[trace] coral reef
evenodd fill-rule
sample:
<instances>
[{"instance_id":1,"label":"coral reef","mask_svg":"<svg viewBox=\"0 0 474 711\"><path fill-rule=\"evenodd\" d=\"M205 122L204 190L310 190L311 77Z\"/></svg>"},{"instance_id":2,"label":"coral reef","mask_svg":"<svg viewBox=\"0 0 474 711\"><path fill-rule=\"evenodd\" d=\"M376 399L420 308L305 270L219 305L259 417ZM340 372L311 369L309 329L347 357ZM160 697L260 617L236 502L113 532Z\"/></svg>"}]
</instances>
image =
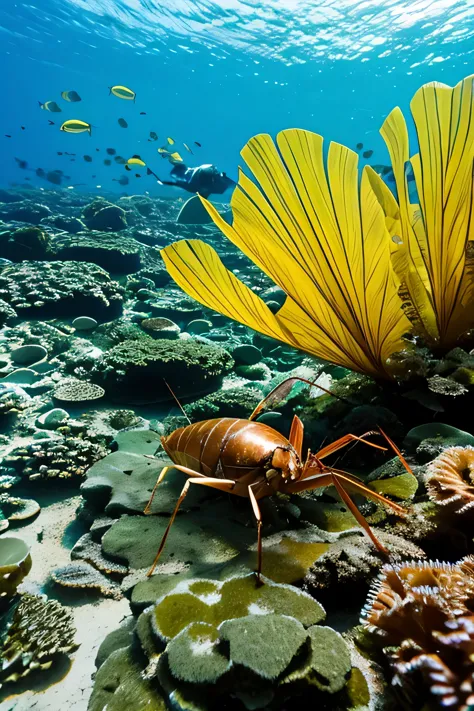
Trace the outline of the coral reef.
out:
<instances>
[{"instance_id":1,"label":"coral reef","mask_svg":"<svg viewBox=\"0 0 474 711\"><path fill-rule=\"evenodd\" d=\"M114 397L125 399L129 402L169 400L171 396L164 381L170 385L179 397L181 393L187 397L211 391L219 386L222 376L231 370L233 361L229 353L218 346L203 344L193 340L177 341L159 340L149 339L127 340L115 346L105 353L97 364L94 376Z\"/></svg>"},{"instance_id":2,"label":"coral reef","mask_svg":"<svg viewBox=\"0 0 474 711\"><path fill-rule=\"evenodd\" d=\"M24 260L44 260L49 258L51 254L51 239L50 235L39 227L25 227L13 231L9 233L2 233L0 236L0 256L8 259L14 262L20 262Z\"/></svg>"},{"instance_id":3,"label":"coral reef","mask_svg":"<svg viewBox=\"0 0 474 711\"><path fill-rule=\"evenodd\" d=\"M43 597L24 594L21 599L15 611L0 651L1 668L0 679L3 684L10 682L16 682L35 670L49 670L63 655L69 656L77 647L74 641L75 631L72 621L72 613L55 600L47 600Z\"/></svg>"},{"instance_id":4,"label":"coral reef","mask_svg":"<svg viewBox=\"0 0 474 711\"><path fill-rule=\"evenodd\" d=\"M437 503L448 508L460 515L471 513L474 502L474 446L452 447L446 449L428 465L425 477L426 486L431 499Z\"/></svg>"},{"instance_id":5,"label":"coral reef","mask_svg":"<svg viewBox=\"0 0 474 711\"><path fill-rule=\"evenodd\" d=\"M105 456L106 451L102 445L85 439L64 435L66 436L34 440L24 446L13 449L3 460L0 470L11 469L31 481L52 479L81 480L92 464Z\"/></svg>"},{"instance_id":6,"label":"coral reef","mask_svg":"<svg viewBox=\"0 0 474 711\"><path fill-rule=\"evenodd\" d=\"M74 379L69 379L60 382L55 388L53 394L55 399L64 402L88 402L100 399L104 396L105 392L103 388L96 384Z\"/></svg>"},{"instance_id":7,"label":"coral reef","mask_svg":"<svg viewBox=\"0 0 474 711\"><path fill-rule=\"evenodd\" d=\"M90 315L102 320L119 316L122 306L122 288L115 282L111 281L107 273L98 266L83 262L54 262L26 261L16 265L12 265L3 270L0 275L0 298L9 304L24 318L52 318L66 316L70 318L81 315Z\"/></svg>"},{"instance_id":8,"label":"coral reef","mask_svg":"<svg viewBox=\"0 0 474 711\"><path fill-rule=\"evenodd\" d=\"M133 239L108 233L94 232L93 234L81 233L74 236L67 236L55 237L53 245L55 258L63 261L72 260L94 263L113 274L127 274L138 271L141 267L140 254L140 245Z\"/></svg>"},{"instance_id":9,"label":"coral reef","mask_svg":"<svg viewBox=\"0 0 474 711\"><path fill-rule=\"evenodd\" d=\"M109 231L114 232L122 230L127 227L126 211L119 207L101 198L98 198L83 209L83 220L90 230L99 231Z\"/></svg>"}]
</instances>

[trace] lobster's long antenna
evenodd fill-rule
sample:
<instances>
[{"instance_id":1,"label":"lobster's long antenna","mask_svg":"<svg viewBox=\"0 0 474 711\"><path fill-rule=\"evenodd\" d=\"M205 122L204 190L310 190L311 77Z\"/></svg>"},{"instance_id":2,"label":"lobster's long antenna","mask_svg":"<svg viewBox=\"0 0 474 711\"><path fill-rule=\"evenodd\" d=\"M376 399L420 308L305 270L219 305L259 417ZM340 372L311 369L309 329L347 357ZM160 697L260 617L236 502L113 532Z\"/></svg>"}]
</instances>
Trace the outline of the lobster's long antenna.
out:
<instances>
[{"instance_id":1,"label":"lobster's long antenna","mask_svg":"<svg viewBox=\"0 0 474 711\"><path fill-rule=\"evenodd\" d=\"M177 404L184 416L191 425L191 421L177 397L170 386L167 381L163 378L163 380Z\"/></svg>"}]
</instances>

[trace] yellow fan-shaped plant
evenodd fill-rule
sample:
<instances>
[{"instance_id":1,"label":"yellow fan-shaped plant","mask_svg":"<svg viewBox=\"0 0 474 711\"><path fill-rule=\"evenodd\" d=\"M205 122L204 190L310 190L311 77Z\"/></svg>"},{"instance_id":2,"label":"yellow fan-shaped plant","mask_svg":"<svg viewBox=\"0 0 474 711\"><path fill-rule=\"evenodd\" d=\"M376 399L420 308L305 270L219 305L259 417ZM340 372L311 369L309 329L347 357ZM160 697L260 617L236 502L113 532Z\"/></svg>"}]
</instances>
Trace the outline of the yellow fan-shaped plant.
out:
<instances>
[{"instance_id":1,"label":"yellow fan-shaped plant","mask_svg":"<svg viewBox=\"0 0 474 711\"><path fill-rule=\"evenodd\" d=\"M224 267L214 249L199 240L183 240L166 247L161 253L170 274L182 289L203 304L262 333L323 359L375 377L388 377L386 362L391 354L403 348L402 335L412 327L401 307L400 280L392 266L393 241L390 232L399 221L397 205L384 190L371 168L365 168L359 181L357 154L342 145L331 143L325 167L322 137L308 131L293 129L278 133L276 146L269 135L259 135L251 139L241 153L256 182L241 172L232 197L233 225L229 225L208 201L203 202L218 228L288 295L283 307L275 315L258 296Z\"/></svg>"},{"instance_id":2,"label":"yellow fan-shaped plant","mask_svg":"<svg viewBox=\"0 0 474 711\"><path fill-rule=\"evenodd\" d=\"M387 217L387 225L392 237L392 263L401 283L400 293L406 313L425 342L440 350L452 349L460 335L474 326L474 212L473 195L474 115L473 76L469 76L453 88L436 82L425 85L416 92L410 106L416 128L419 152L409 158L409 142L407 126L401 110L397 107L388 116L382 127L381 132L390 154L397 189L398 205L378 175L372 176L372 184ZM416 204L411 204L407 169L411 165L418 198Z\"/></svg>"}]
</instances>

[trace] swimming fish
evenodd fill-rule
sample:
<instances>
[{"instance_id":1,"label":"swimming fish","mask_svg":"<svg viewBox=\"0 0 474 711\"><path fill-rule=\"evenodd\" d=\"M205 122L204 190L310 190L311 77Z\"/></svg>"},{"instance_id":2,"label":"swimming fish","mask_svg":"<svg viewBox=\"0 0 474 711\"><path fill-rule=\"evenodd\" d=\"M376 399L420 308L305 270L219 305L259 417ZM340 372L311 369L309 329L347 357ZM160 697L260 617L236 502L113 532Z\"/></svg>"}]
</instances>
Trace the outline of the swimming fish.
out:
<instances>
[{"instance_id":1,"label":"swimming fish","mask_svg":"<svg viewBox=\"0 0 474 711\"><path fill-rule=\"evenodd\" d=\"M68 91L65 91L61 92L61 96L65 101L72 102L80 102L81 98L76 91L72 90Z\"/></svg>"},{"instance_id":2,"label":"swimming fish","mask_svg":"<svg viewBox=\"0 0 474 711\"><path fill-rule=\"evenodd\" d=\"M6 136L4 137L11 138L12 136L8 134L3 134Z\"/></svg>"},{"instance_id":3,"label":"swimming fish","mask_svg":"<svg viewBox=\"0 0 474 711\"><path fill-rule=\"evenodd\" d=\"M189 146L185 143L183 143L184 148L189 152L192 154L193 154L193 152Z\"/></svg>"},{"instance_id":4,"label":"swimming fish","mask_svg":"<svg viewBox=\"0 0 474 711\"><path fill-rule=\"evenodd\" d=\"M19 159L15 157L15 161L16 161L20 169L27 169L28 165L27 161L20 159Z\"/></svg>"},{"instance_id":5,"label":"swimming fish","mask_svg":"<svg viewBox=\"0 0 474 711\"><path fill-rule=\"evenodd\" d=\"M200 145L202 144L196 141L194 141L194 144L199 147L203 147Z\"/></svg>"},{"instance_id":6,"label":"swimming fish","mask_svg":"<svg viewBox=\"0 0 474 711\"><path fill-rule=\"evenodd\" d=\"M35 172L38 177L45 177L45 173L44 169L40 168L37 168Z\"/></svg>"},{"instance_id":7,"label":"swimming fish","mask_svg":"<svg viewBox=\"0 0 474 711\"><path fill-rule=\"evenodd\" d=\"M62 156L63 154L63 152L59 151L57 153L58 156Z\"/></svg>"},{"instance_id":8,"label":"swimming fish","mask_svg":"<svg viewBox=\"0 0 474 711\"><path fill-rule=\"evenodd\" d=\"M47 173L45 177L47 181L51 183L56 185L60 185L63 177L63 175L62 171L58 170L54 170Z\"/></svg>"},{"instance_id":9,"label":"swimming fish","mask_svg":"<svg viewBox=\"0 0 474 711\"><path fill-rule=\"evenodd\" d=\"M110 155L114 155L116 154L116 150L113 148L107 148L106 151L107 154Z\"/></svg>"},{"instance_id":10,"label":"swimming fish","mask_svg":"<svg viewBox=\"0 0 474 711\"><path fill-rule=\"evenodd\" d=\"M135 175L136 178L141 178L141 175L137 173Z\"/></svg>"},{"instance_id":11,"label":"swimming fish","mask_svg":"<svg viewBox=\"0 0 474 711\"><path fill-rule=\"evenodd\" d=\"M125 165L125 170L130 171L131 171L131 169L129 165Z\"/></svg>"},{"instance_id":12,"label":"swimming fish","mask_svg":"<svg viewBox=\"0 0 474 711\"><path fill-rule=\"evenodd\" d=\"M183 160L181 156L178 152L174 152L169 155L169 161L173 163L173 162L177 162L179 163L183 162Z\"/></svg>"},{"instance_id":13,"label":"swimming fish","mask_svg":"<svg viewBox=\"0 0 474 711\"><path fill-rule=\"evenodd\" d=\"M95 151L96 149L96 152L98 152L100 151L100 149L96 147Z\"/></svg>"},{"instance_id":14,"label":"swimming fish","mask_svg":"<svg viewBox=\"0 0 474 711\"><path fill-rule=\"evenodd\" d=\"M368 150L363 153L363 157L367 159L371 157L373 155L374 151L372 150Z\"/></svg>"},{"instance_id":15,"label":"swimming fish","mask_svg":"<svg viewBox=\"0 0 474 711\"><path fill-rule=\"evenodd\" d=\"M158 139L158 135L154 131L150 131L150 138L154 141L156 141Z\"/></svg>"},{"instance_id":16,"label":"swimming fish","mask_svg":"<svg viewBox=\"0 0 474 711\"><path fill-rule=\"evenodd\" d=\"M118 155L114 157L114 161L119 164L123 164L122 165L126 163L126 161L123 157Z\"/></svg>"},{"instance_id":17,"label":"swimming fish","mask_svg":"<svg viewBox=\"0 0 474 711\"><path fill-rule=\"evenodd\" d=\"M48 101L43 103L39 101L38 103L41 109L52 112L62 112L62 110L56 102L52 101Z\"/></svg>"},{"instance_id":18,"label":"swimming fish","mask_svg":"<svg viewBox=\"0 0 474 711\"><path fill-rule=\"evenodd\" d=\"M69 133L79 133L88 132L91 136L91 124L80 120L75 119L71 119L64 122L60 128L60 130Z\"/></svg>"},{"instance_id":19,"label":"swimming fish","mask_svg":"<svg viewBox=\"0 0 474 711\"><path fill-rule=\"evenodd\" d=\"M173 138L169 137L167 137L167 141L169 145L174 145L175 142Z\"/></svg>"},{"instance_id":20,"label":"swimming fish","mask_svg":"<svg viewBox=\"0 0 474 711\"><path fill-rule=\"evenodd\" d=\"M139 155L135 155L128 159L126 164L131 165L137 165L145 167L144 166L146 165Z\"/></svg>"},{"instance_id":21,"label":"swimming fish","mask_svg":"<svg viewBox=\"0 0 474 711\"><path fill-rule=\"evenodd\" d=\"M55 125L55 122L51 120L48 120L48 124L51 125Z\"/></svg>"},{"instance_id":22,"label":"swimming fish","mask_svg":"<svg viewBox=\"0 0 474 711\"><path fill-rule=\"evenodd\" d=\"M123 128L127 128L128 127L128 123L123 118L119 118L118 120L118 124Z\"/></svg>"},{"instance_id":23,"label":"swimming fish","mask_svg":"<svg viewBox=\"0 0 474 711\"><path fill-rule=\"evenodd\" d=\"M25 126L21 126L21 128L20 126L21 130L25 130Z\"/></svg>"},{"instance_id":24,"label":"swimming fish","mask_svg":"<svg viewBox=\"0 0 474 711\"><path fill-rule=\"evenodd\" d=\"M86 162L92 162L92 157L88 155L84 155L83 157Z\"/></svg>"},{"instance_id":25,"label":"swimming fish","mask_svg":"<svg viewBox=\"0 0 474 711\"><path fill-rule=\"evenodd\" d=\"M359 142L356 146L357 150L361 150L363 147L363 143Z\"/></svg>"},{"instance_id":26,"label":"swimming fish","mask_svg":"<svg viewBox=\"0 0 474 711\"><path fill-rule=\"evenodd\" d=\"M112 180L113 182L117 182L121 185L127 185L129 182L129 180L127 176L121 176L120 179L113 178Z\"/></svg>"},{"instance_id":27,"label":"swimming fish","mask_svg":"<svg viewBox=\"0 0 474 711\"><path fill-rule=\"evenodd\" d=\"M140 112L140 115L146 115L146 112L142 112L144 111Z\"/></svg>"},{"instance_id":28,"label":"swimming fish","mask_svg":"<svg viewBox=\"0 0 474 711\"><path fill-rule=\"evenodd\" d=\"M136 95L134 91L127 87L120 85L116 85L109 88L109 95L112 94L118 98L135 101Z\"/></svg>"},{"instance_id":29,"label":"swimming fish","mask_svg":"<svg viewBox=\"0 0 474 711\"><path fill-rule=\"evenodd\" d=\"M111 164L111 160L109 159L104 159L103 163L104 163L105 166L110 166Z\"/></svg>"}]
</instances>

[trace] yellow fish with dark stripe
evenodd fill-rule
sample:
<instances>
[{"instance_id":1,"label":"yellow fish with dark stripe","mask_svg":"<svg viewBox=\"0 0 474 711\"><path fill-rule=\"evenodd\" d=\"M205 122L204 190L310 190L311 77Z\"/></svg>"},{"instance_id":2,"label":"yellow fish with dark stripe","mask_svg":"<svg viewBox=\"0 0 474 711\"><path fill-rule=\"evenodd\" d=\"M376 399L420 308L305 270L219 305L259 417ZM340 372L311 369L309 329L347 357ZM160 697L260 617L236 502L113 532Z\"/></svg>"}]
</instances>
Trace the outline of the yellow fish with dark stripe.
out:
<instances>
[{"instance_id":1,"label":"yellow fish with dark stripe","mask_svg":"<svg viewBox=\"0 0 474 711\"><path fill-rule=\"evenodd\" d=\"M126 100L131 100L135 101L136 93L131 89L127 87L120 85L116 85L109 88L109 95L112 94L118 98Z\"/></svg>"},{"instance_id":2,"label":"yellow fish with dark stripe","mask_svg":"<svg viewBox=\"0 0 474 711\"><path fill-rule=\"evenodd\" d=\"M138 165L143 167L147 165L146 164L141 158L139 155L135 155L133 156L127 160L127 164L130 165Z\"/></svg>"},{"instance_id":3,"label":"yellow fish with dark stripe","mask_svg":"<svg viewBox=\"0 0 474 711\"><path fill-rule=\"evenodd\" d=\"M61 96L65 101L72 102L80 102L81 98L77 92L73 90L67 90L69 91L65 91L61 92Z\"/></svg>"},{"instance_id":4,"label":"yellow fish with dark stripe","mask_svg":"<svg viewBox=\"0 0 474 711\"><path fill-rule=\"evenodd\" d=\"M91 136L91 124L81 120L73 119L64 122L60 128L61 131L68 133L79 133L88 132Z\"/></svg>"}]
</instances>

